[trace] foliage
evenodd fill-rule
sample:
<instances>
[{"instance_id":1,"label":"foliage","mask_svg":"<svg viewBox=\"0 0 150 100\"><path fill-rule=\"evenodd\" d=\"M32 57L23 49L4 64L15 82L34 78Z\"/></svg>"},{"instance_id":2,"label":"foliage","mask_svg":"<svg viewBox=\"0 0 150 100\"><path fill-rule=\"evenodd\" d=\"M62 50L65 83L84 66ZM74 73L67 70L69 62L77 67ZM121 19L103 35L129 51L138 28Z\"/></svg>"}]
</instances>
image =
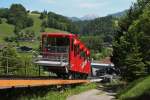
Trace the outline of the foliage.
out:
<instances>
[{"instance_id":1,"label":"foliage","mask_svg":"<svg viewBox=\"0 0 150 100\"><path fill-rule=\"evenodd\" d=\"M111 16L105 16L107 17L102 17L94 19L95 20L85 21L81 21L73 22L78 26L79 30L78 28L80 34L85 35L100 35L102 36L104 41L107 42L111 43L114 35L114 33L116 29L115 24L115 20L117 20L117 19Z\"/></svg>"},{"instance_id":2,"label":"foliage","mask_svg":"<svg viewBox=\"0 0 150 100\"><path fill-rule=\"evenodd\" d=\"M113 17L111 16L108 16L104 17L98 18L89 22L86 26L86 27L83 28L83 33L94 34L113 34L114 32L113 23L113 19L112 21Z\"/></svg>"},{"instance_id":3,"label":"foliage","mask_svg":"<svg viewBox=\"0 0 150 100\"><path fill-rule=\"evenodd\" d=\"M43 21L42 26L44 27L48 27L58 29L65 31L71 32L74 33L80 33L78 31L78 27L70 20L66 17L61 15L56 14L52 12L48 12L48 13L45 11L41 13L40 18L43 19L47 19Z\"/></svg>"},{"instance_id":4,"label":"foliage","mask_svg":"<svg viewBox=\"0 0 150 100\"><path fill-rule=\"evenodd\" d=\"M3 18L2 19L3 23L1 24L0 25L0 33L3 33L1 34L0 35L0 42L2 43L6 42L10 42L15 41L16 37L13 33L14 27L14 25L10 24L7 23L7 19ZM21 30L21 33L27 33L27 32L29 29L32 33L32 30L35 34L34 35L34 39L35 39L40 36L41 22L42 22L39 18L40 15L38 14L28 14L29 18L33 19L34 23L34 25L30 27L28 27L24 29ZM64 32L66 33L67 32L51 28L45 28L45 31L48 32L61 32L65 33ZM25 43L26 46L27 46L29 45L34 48L35 47L38 45L38 41L37 41L30 43L31 42ZM24 44L24 43L18 43L20 44Z\"/></svg>"},{"instance_id":5,"label":"foliage","mask_svg":"<svg viewBox=\"0 0 150 100\"><path fill-rule=\"evenodd\" d=\"M45 32L45 27L42 26L40 32Z\"/></svg>"},{"instance_id":6,"label":"foliage","mask_svg":"<svg viewBox=\"0 0 150 100\"><path fill-rule=\"evenodd\" d=\"M28 27L33 26L33 22L34 23L32 18L28 18L26 21L27 28Z\"/></svg>"},{"instance_id":7,"label":"foliage","mask_svg":"<svg viewBox=\"0 0 150 100\"><path fill-rule=\"evenodd\" d=\"M2 19L0 17L0 24L2 24Z\"/></svg>"},{"instance_id":8,"label":"foliage","mask_svg":"<svg viewBox=\"0 0 150 100\"><path fill-rule=\"evenodd\" d=\"M16 41L16 38L13 36L8 36L10 37L6 37L3 39L7 42L12 42Z\"/></svg>"},{"instance_id":9,"label":"foliage","mask_svg":"<svg viewBox=\"0 0 150 100\"><path fill-rule=\"evenodd\" d=\"M43 97L38 97L36 96L32 97L32 100L66 100L68 96L75 95L88 90L96 88L96 84L92 83L90 84L85 84L77 86L73 88L69 88L63 91L64 92L56 91L49 91L49 93L47 93L47 95ZM22 97L23 98L19 100L23 100L27 97Z\"/></svg>"},{"instance_id":10,"label":"foliage","mask_svg":"<svg viewBox=\"0 0 150 100\"><path fill-rule=\"evenodd\" d=\"M93 58L95 60L99 60L109 56L111 56L112 50L113 49L109 47L105 47L104 44L105 44L103 40L102 36L97 36L99 35L91 36L93 35L89 36L81 36L80 38L82 42L83 40L83 44L84 42L87 48L88 47L90 49L91 53L91 58Z\"/></svg>"},{"instance_id":11,"label":"foliage","mask_svg":"<svg viewBox=\"0 0 150 100\"><path fill-rule=\"evenodd\" d=\"M6 47L2 49L2 51L0 53L0 66L1 66L0 70L0 74L3 75L9 75L24 76L38 76L39 74L38 75L39 71L38 70L39 68L33 64L32 59L32 54L29 53L25 54L27 53L18 53L15 47L12 46L14 45L6 45ZM41 70L41 74L44 75L46 75L43 72L43 70Z\"/></svg>"},{"instance_id":12,"label":"foliage","mask_svg":"<svg viewBox=\"0 0 150 100\"><path fill-rule=\"evenodd\" d=\"M144 95L150 95L150 94L146 94L149 93L150 89L150 85L149 80L150 82L150 76L142 78L141 78L137 80L136 80L129 84L126 88L119 92L118 96L119 100L130 100L128 99L137 100L144 100L143 97L144 99Z\"/></svg>"},{"instance_id":13,"label":"foliage","mask_svg":"<svg viewBox=\"0 0 150 100\"><path fill-rule=\"evenodd\" d=\"M90 49L96 51L94 52L98 52L101 51L102 47L103 39L102 40L101 36L81 36L80 38L83 42L83 44L84 42L86 46Z\"/></svg>"},{"instance_id":14,"label":"foliage","mask_svg":"<svg viewBox=\"0 0 150 100\"><path fill-rule=\"evenodd\" d=\"M14 32L16 36L21 30L21 27L18 25L16 25L14 29Z\"/></svg>"},{"instance_id":15,"label":"foliage","mask_svg":"<svg viewBox=\"0 0 150 100\"><path fill-rule=\"evenodd\" d=\"M2 22L4 23L0 24L0 34L1 32L0 37L0 42L2 43L4 41L4 37L5 38L12 35L14 28L14 26L6 23L7 22Z\"/></svg>"},{"instance_id":16,"label":"foliage","mask_svg":"<svg viewBox=\"0 0 150 100\"><path fill-rule=\"evenodd\" d=\"M0 57L1 65L2 66L6 67L7 66L15 69L8 70L10 71L14 71L19 70L14 68L15 67L20 67L22 63L22 61L16 51L15 48L14 48L10 45L6 46L2 51L2 53ZM6 69L5 72L6 74Z\"/></svg>"},{"instance_id":17,"label":"foliage","mask_svg":"<svg viewBox=\"0 0 150 100\"><path fill-rule=\"evenodd\" d=\"M66 31L74 33L78 33L82 35L84 29L85 34L84 34L86 39L85 40L87 41L84 41L89 48L92 49L93 53L93 57L97 59L98 59L104 55L99 53L100 51L101 53L103 38L105 42L107 42L111 43L112 39L113 36L106 29L106 27L111 27L108 29L112 29L113 23L113 18L110 16L104 17L89 21L73 22L67 17L60 15L56 14L52 12L43 11L43 12L34 11L30 13L20 4L14 4L9 8L2 9L2 12L6 12L7 16L3 16L6 21L2 23L2 25L0 25L0 32L3 33L7 33L5 34L0 34L0 37L1 41L5 40L6 42L10 42L20 40L25 40L25 41L30 38L35 39L38 37L40 32L65 32L66 34ZM88 41L89 38L87 38L88 36L89 34L94 36L89 37L92 39ZM91 29L86 32L88 28L86 27L90 27ZM29 30L34 31L32 32L26 32ZM107 20L107 24L103 23ZM35 44L36 43L33 43L33 48ZM96 31L91 31L93 30L98 30ZM96 57L94 57L95 55L96 54L97 54ZM34 33L35 34L30 34L30 33ZM86 37L85 33L86 34L88 35ZM98 33L98 37L96 37L97 35ZM104 29L106 30L102 31ZM6 31L10 30L9 31L9 32ZM59 29L61 30L56 30ZM16 34L11 34L14 33Z\"/></svg>"},{"instance_id":18,"label":"foliage","mask_svg":"<svg viewBox=\"0 0 150 100\"><path fill-rule=\"evenodd\" d=\"M107 42L111 43L113 37L114 25L114 18L113 18L110 16L108 16L89 21L82 21L72 22L69 18L52 12L48 12L44 10L43 12L33 11L32 11L30 15L27 10L20 4L12 4L10 8L1 8L0 11L0 17L7 19L7 23L15 25L13 33L18 34L20 31L28 29L34 30L37 33L43 32L46 31L46 32L50 30L50 28L53 28L58 29L63 31L67 31L72 33L81 34L86 33L83 35L88 34L95 35L103 35L104 40Z\"/></svg>"},{"instance_id":19,"label":"foliage","mask_svg":"<svg viewBox=\"0 0 150 100\"><path fill-rule=\"evenodd\" d=\"M47 11L43 11L40 15L39 19L40 18L41 19L45 19L47 16Z\"/></svg>"},{"instance_id":20,"label":"foliage","mask_svg":"<svg viewBox=\"0 0 150 100\"><path fill-rule=\"evenodd\" d=\"M16 40L25 41L31 41L35 39L35 34L33 30L24 30L26 31L22 31L17 34L17 36Z\"/></svg>"},{"instance_id":21,"label":"foliage","mask_svg":"<svg viewBox=\"0 0 150 100\"><path fill-rule=\"evenodd\" d=\"M30 17L29 19L26 9L20 4L12 4L10 8L9 8L7 13L7 17L4 18L7 18L9 24L11 24L15 25L15 30L14 31L15 33L20 32L20 30L26 27L29 27L33 25L33 21Z\"/></svg>"},{"instance_id":22,"label":"foliage","mask_svg":"<svg viewBox=\"0 0 150 100\"><path fill-rule=\"evenodd\" d=\"M124 17L119 21L119 25L118 30L115 37L113 45L113 54L112 61L114 62L115 66L119 68L121 72L121 76L125 79L131 81L138 78L144 74L145 74L145 69L148 70L150 66L149 64L150 58L148 55L150 54L150 49L149 42L150 44L149 34L150 36L148 29L149 31L150 21L149 11L150 7L149 4L149 0L138 0L138 2L133 5L130 9L125 17Z\"/></svg>"},{"instance_id":23,"label":"foliage","mask_svg":"<svg viewBox=\"0 0 150 100\"><path fill-rule=\"evenodd\" d=\"M0 8L0 17L3 18L7 18L8 16L8 10L9 12L8 8Z\"/></svg>"},{"instance_id":24,"label":"foliage","mask_svg":"<svg viewBox=\"0 0 150 100\"><path fill-rule=\"evenodd\" d=\"M35 14L40 14L40 12L38 11L33 11L30 13Z\"/></svg>"}]
</instances>

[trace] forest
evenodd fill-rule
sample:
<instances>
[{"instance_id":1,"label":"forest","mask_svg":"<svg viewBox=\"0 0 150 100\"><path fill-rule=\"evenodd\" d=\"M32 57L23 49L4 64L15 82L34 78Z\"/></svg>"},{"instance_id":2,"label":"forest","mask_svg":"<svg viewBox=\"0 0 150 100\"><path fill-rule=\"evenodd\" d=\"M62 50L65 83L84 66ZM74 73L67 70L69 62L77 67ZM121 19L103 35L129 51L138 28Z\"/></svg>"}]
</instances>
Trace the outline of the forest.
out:
<instances>
[{"instance_id":1,"label":"forest","mask_svg":"<svg viewBox=\"0 0 150 100\"><path fill-rule=\"evenodd\" d=\"M104 57L107 56L105 52L104 56L102 52L100 55L100 51L108 52L112 51L111 50L103 48L103 44L107 42L110 46L112 44L112 40L116 29L115 29L117 18L114 17L110 15L105 17L100 17L93 20L77 21L73 21L69 18L65 16L57 14L53 12L44 10L43 12L33 11L26 10L26 9L23 5L19 4L13 4L9 7L11 8L0 8L0 22L3 28L4 26L3 24L5 23L9 25L13 25L14 27L11 32L8 33L12 35L7 35L4 37L2 39L7 42L17 42L18 45L20 43L18 42L33 41L39 41L40 36L39 33L44 32L51 32L51 28L70 33L76 34L86 43L87 47L89 47L93 53L92 56L95 59L99 59ZM93 43L92 41L90 44L88 42L89 38L92 39ZM35 23L39 24L39 26L37 28L35 25ZM35 17L37 17L36 22L34 21L35 19ZM100 49L96 47L99 46L100 43ZM99 40L100 39L96 37L100 37L101 38L100 41ZM95 55L96 54L99 56L95 57ZM99 43L95 43L98 41L100 42ZM31 27L35 27L35 28L31 28ZM4 30L4 31L5 32L7 29ZM5 34L7 33L3 33L1 34ZM110 54L109 52L108 56Z\"/></svg>"},{"instance_id":2,"label":"forest","mask_svg":"<svg viewBox=\"0 0 150 100\"><path fill-rule=\"evenodd\" d=\"M138 0L137 3L133 4L124 17L120 19L116 33L116 34L114 37L113 45L113 49L112 60L116 67L120 69L121 75L123 79L130 81L137 79L146 75L149 75L150 71L150 30L149 32L150 26L150 0Z\"/></svg>"},{"instance_id":3,"label":"forest","mask_svg":"<svg viewBox=\"0 0 150 100\"><path fill-rule=\"evenodd\" d=\"M95 60L99 60L104 58L110 55L112 51L112 50L111 46L107 47L107 46L108 45L104 46L105 43L109 45L113 44L112 43L112 39L115 31L114 29L115 23L117 20L115 17L109 16L97 18L93 20L88 20L80 21L82 20L77 21L73 21L69 18L65 16L49 11L49 12L45 10L43 12L35 11L30 11L26 9L23 5L19 4L13 4L8 8L0 8L0 61L1 59L0 64L1 66L5 66L4 69L0 71L1 74L6 74L27 75L27 74L38 75L38 69L39 68L34 65L33 66L32 60L34 60L34 56L38 56L37 55L40 50L40 41L41 35L39 35L43 32L56 32L69 33L78 34L79 37L91 51L91 57ZM32 48L30 52L24 52L20 51L21 46L22 47ZM5 69L7 66L10 69ZM18 67L21 66L23 67Z\"/></svg>"}]
</instances>

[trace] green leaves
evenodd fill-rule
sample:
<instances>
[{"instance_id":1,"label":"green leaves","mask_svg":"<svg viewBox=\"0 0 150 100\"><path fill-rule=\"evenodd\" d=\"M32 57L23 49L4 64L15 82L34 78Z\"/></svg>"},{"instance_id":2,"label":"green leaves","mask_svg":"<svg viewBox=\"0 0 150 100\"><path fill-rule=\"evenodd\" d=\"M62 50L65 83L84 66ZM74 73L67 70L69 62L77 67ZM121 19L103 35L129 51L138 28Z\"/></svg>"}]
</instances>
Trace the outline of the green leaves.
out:
<instances>
[{"instance_id":1,"label":"green leaves","mask_svg":"<svg viewBox=\"0 0 150 100\"><path fill-rule=\"evenodd\" d=\"M2 24L2 19L0 17L0 24Z\"/></svg>"},{"instance_id":2,"label":"green leaves","mask_svg":"<svg viewBox=\"0 0 150 100\"><path fill-rule=\"evenodd\" d=\"M23 29L27 27L29 27L33 25L33 21L30 17L29 19L26 9L20 4L12 4L10 8L8 9L0 9L0 13L1 12L8 14L4 16L1 16L6 18L8 23L11 24L15 25L15 28L14 33L18 33Z\"/></svg>"},{"instance_id":3,"label":"green leaves","mask_svg":"<svg viewBox=\"0 0 150 100\"><path fill-rule=\"evenodd\" d=\"M150 66L145 63L150 61L150 56L149 58L150 52L149 53L150 49L149 43L150 45L150 39L148 39L150 35L149 28L150 30L150 10L149 12L150 6L143 6L149 4L149 0L139 0L138 3L134 4L128 12L126 16L122 19L120 20L119 25L119 29L116 36L115 37L113 45L113 55L112 59L114 63L121 71L121 75L123 78L124 79L131 81L141 76L146 73L145 69L148 69Z\"/></svg>"}]
</instances>

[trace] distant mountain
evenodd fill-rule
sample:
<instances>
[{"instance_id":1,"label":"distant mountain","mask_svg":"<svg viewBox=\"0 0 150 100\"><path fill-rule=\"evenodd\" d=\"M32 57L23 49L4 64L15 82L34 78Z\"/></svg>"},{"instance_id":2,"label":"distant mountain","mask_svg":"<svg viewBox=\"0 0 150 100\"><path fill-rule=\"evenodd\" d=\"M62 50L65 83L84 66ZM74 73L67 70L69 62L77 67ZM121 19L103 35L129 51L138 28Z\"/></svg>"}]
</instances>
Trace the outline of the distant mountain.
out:
<instances>
[{"instance_id":1,"label":"distant mountain","mask_svg":"<svg viewBox=\"0 0 150 100\"><path fill-rule=\"evenodd\" d=\"M74 22L77 21L81 21L81 19L77 17L70 17L68 18Z\"/></svg>"},{"instance_id":2,"label":"distant mountain","mask_svg":"<svg viewBox=\"0 0 150 100\"><path fill-rule=\"evenodd\" d=\"M80 19L84 21L85 20L92 20L99 17L98 15L93 14L90 14L86 15L80 18Z\"/></svg>"},{"instance_id":3,"label":"distant mountain","mask_svg":"<svg viewBox=\"0 0 150 100\"><path fill-rule=\"evenodd\" d=\"M112 14L107 15L109 16L110 15L114 17L120 17L124 16L127 12L129 10L126 10Z\"/></svg>"}]
</instances>

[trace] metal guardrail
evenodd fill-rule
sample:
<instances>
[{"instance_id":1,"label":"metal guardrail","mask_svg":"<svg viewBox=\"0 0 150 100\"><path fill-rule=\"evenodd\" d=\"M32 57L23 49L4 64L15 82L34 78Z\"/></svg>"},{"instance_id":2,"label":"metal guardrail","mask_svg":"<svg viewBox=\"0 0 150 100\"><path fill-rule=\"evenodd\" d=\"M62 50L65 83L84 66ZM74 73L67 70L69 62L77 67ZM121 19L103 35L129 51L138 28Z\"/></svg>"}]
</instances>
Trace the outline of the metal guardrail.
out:
<instances>
[{"instance_id":1,"label":"metal guardrail","mask_svg":"<svg viewBox=\"0 0 150 100\"><path fill-rule=\"evenodd\" d=\"M40 52L39 55L35 60L37 61L41 60L48 61L57 61L64 62L68 62L69 58L69 47L67 46L47 46L46 49L48 50Z\"/></svg>"},{"instance_id":2,"label":"metal guardrail","mask_svg":"<svg viewBox=\"0 0 150 100\"><path fill-rule=\"evenodd\" d=\"M68 53L55 53L43 52L43 54L36 59L40 60L53 61L59 61L68 62L69 58L69 57Z\"/></svg>"},{"instance_id":3,"label":"metal guardrail","mask_svg":"<svg viewBox=\"0 0 150 100\"><path fill-rule=\"evenodd\" d=\"M34 61L34 63L35 63L42 66L67 66L69 62L69 54L67 53L54 53L44 52L44 54L37 57Z\"/></svg>"},{"instance_id":4,"label":"metal guardrail","mask_svg":"<svg viewBox=\"0 0 150 100\"><path fill-rule=\"evenodd\" d=\"M49 49L48 50L48 52L53 53L68 53L69 51L69 46L46 46L45 48Z\"/></svg>"}]
</instances>

